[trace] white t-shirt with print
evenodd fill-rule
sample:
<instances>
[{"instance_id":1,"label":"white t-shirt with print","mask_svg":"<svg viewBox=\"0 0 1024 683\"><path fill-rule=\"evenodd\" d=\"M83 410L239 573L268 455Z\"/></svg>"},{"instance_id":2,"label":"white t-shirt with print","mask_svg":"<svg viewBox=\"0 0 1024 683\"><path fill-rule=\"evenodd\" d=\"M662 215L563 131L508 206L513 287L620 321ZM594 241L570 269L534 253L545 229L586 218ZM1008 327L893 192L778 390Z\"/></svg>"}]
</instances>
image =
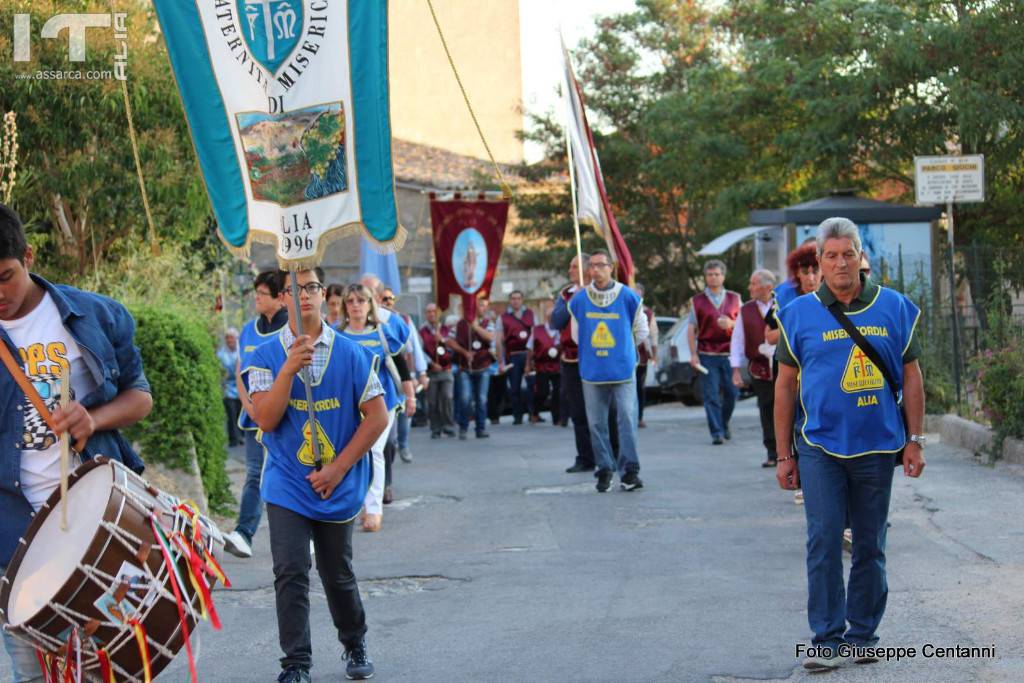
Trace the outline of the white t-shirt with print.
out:
<instances>
[{"instance_id":1,"label":"white t-shirt with print","mask_svg":"<svg viewBox=\"0 0 1024 683\"><path fill-rule=\"evenodd\" d=\"M61 395L59 372L61 367L70 368L71 400L85 396L97 386L82 356L81 349L63 325L58 310L49 293L45 293L39 304L24 317L13 320L0 320L0 324L18 349L25 364L25 371L51 412L59 406ZM21 489L34 509L38 510L60 481L60 450L59 441L26 396L24 407L24 431L21 437ZM73 457L72 468L79 463L78 457Z\"/></svg>"}]
</instances>

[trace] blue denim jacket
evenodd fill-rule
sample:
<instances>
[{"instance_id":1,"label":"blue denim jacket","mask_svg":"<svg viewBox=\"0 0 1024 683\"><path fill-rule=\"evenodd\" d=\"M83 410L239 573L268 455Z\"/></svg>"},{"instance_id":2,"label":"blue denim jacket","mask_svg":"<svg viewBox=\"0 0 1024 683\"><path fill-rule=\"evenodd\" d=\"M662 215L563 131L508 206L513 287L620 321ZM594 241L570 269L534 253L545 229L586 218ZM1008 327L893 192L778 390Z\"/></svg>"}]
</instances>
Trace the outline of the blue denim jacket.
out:
<instances>
[{"instance_id":1,"label":"blue denim jacket","mask_svg":"<svg viewBox=\"0 0 1024 683\"><path fill-rule=\"evenodd\" d=\"M55 285L32 273L31 278L49 293L59 312L64 326L80 346L85 361L97 385L96 390L78 400L84 407L91 408L109 403L121 392L130 389L151 390L144 374L139 349L133 345L135 325L133 318L121 304L109 298L65 285ZM21 491L20 445L24 424L24 394L5 368L0 367L0 566L6 566L33 516L33 509ZM117 430L95 432L89 439L81 456L84 461L101 454L121 462L140 474L144 468L142 460ZM0 327L0 339L20 362L19 352L4 330Z\"/></svg>"}]
</instances>

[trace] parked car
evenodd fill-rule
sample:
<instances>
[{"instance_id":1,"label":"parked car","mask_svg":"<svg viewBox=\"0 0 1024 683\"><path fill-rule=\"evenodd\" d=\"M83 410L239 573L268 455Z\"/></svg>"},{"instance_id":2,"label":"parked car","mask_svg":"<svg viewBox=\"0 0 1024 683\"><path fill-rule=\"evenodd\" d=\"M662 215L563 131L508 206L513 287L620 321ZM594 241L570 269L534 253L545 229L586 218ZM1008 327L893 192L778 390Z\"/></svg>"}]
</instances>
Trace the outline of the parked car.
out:
<instances>
[{"instance_id":1,"label":"parked car","mask_svg":"<svg viewBox=\"0 0 1024 683\"><path fill-rule=\"evenodd\" d=\"M651 333L657 335L658 358L656 359L656 363L649 363L644 384L644 389L647 396L656 396L663 394L663 388L657 377L657 371L661 364L663 355L662 350L665 343L667 343L667 332L680 320L674 316L656 316L655 321L657 330L651 330Z\"/></svg>"},{"instance_id":2,"label":"parked car","mask_svg":"<svg viewBox=\"0 0 1024 683\"><path fill-rule=\"evenodd\" d=\"M687 336L687 328L688 316L679 319L665 334L663 343L659 345L659 355L656 378L664 394L672 395L684 404L694 406L702 404L701 376L690 364L690 351ZM749 371L745 367L740 371L746 385L740 391L739 399L747 398L752 395Z\"/></svg>"}]
</instances>

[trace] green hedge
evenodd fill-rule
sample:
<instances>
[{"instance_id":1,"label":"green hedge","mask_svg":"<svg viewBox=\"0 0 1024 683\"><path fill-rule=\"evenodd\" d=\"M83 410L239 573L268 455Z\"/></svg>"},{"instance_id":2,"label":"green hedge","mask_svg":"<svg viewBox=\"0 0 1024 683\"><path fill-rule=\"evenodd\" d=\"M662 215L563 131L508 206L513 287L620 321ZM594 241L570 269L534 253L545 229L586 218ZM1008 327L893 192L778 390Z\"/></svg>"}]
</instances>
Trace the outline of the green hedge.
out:
<instances>
[{"instance_id":1,"label":"green hedge","mask_svg":"<svg viewBox=\"0 0 1024 683\"><path fill-rule=\"evenodd\" d=\"M211 509L223 511L234 502L225 468L227 445L225 430L225 410L222 402L220 366L204 319L192 312L144 304L128 307L137 322L136 343L141 351L146 375L152 387L154 408L150 416L128 431L128 437L141 443L144 458L176 469L188 469L190 447L194 445L202 479Z\"/></svg>"}]
</instances>

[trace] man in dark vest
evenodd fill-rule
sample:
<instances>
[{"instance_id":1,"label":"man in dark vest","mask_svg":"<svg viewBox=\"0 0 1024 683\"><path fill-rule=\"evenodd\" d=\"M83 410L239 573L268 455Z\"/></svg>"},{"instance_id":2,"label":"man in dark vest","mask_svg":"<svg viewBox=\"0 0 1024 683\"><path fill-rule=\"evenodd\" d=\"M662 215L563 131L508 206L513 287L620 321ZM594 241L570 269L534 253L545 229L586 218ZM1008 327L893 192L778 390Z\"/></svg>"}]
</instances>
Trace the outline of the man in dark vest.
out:
<instances>
[{"instance_id":1,"label":"man in dark vest","mask_svg":"<svg viewBox=\"0 0 1024 683\"><path fill-rule=\"evenodd\" d=\"M419 330L423 351L427 357L429 380L427 394L428 410L431 438L440 438L443 433L449 436L455 437L453 414L454 397L452 367L454 354L445 346L453 330L440 322L440 311L436 303L429 303L425 309L426 322Z\"/></svg>"},{"instance_id":2,"label":"man in dark vest","mask_svg":"<svg viewBox=\"0 0 1024 683\"><path fill-rule=\"evenodd\" d=\"M458 321L454 338L450 338L448 346L458 354L459 376L457 391L457 400L460 404L459 419L459 438L465 441L471 415L475 420L476 438L490 438L486 430L488 389L490 380L489 368L494 361L494 326L487 317L489 302L486 297L480 296L477 300L477 308L475 318L469 320L464 310L462 318Z\"/></svg>"},{"instance_id":3,"label":"man in dark vest","mask_svg":"<svg viewBox=\"0 0 1024 683\"><path fill-rule=\"evenodd\" d=\"M576 448L576 462L565 471L572 473L594 471L595 463L587 419L578 362L578 344L572 339L570 325L571 317L568 310L568 303L572 296L590 281L589 254L583 253L582 258L584 282L580 283L579 262L575 256L569 264L568 273L570 283L563 288L558 295L552 315L551 324L554 329L559 330L562 354L561 361L561 388L565 395L569 414L573 423Z\"/></svg>"},{"instance_id":4,"label":"man in dark vest","mask_svg":"<svg viewBox=\"0 0 1024 683\"><path fill-rule=\"evenodd\" d=\"M534 326L529 344L529 353L526 373L535 372L533 404L531 415L531 422L541 422L540 413L546 401L550 398L550 408L553 425L560 421L560 333L551 326L551 315L554 302L548 301L543 304L545 324Z\"/></svg>"},{"instance_id":5,"label":"man in dark vest","mask_svg":"<svg viewBox=\"0 0 1024 683\"><path fill-rule=\"evenodd\" d=\"M740 324L735 326L731 340L730 357L733 385L739 389L744 384L741 374L741 367L748 365L753 390L757 398L764 444L767 456L761 467L774 467L776 463L774 424L774 378L772 372L772 363L775 347L765 342L765 317L772 304L773 288L777 280L771 271L760 269L752 273L748 287L752 299L741 306L739 320Z\"/></svg>"},{"instance_id":6,"label":"man in dark vest","mask_svg":"<svg viewBox=\"0 0 1024 683\"><path fill-rule=\"evenodd\" d=\"M691 300L688 334L691 366L701 374L702 395L708 423L714 445L721 445L723 441L730 439L729 422L735 406L737 391L731 380L729 353L732 332L742 304L740 294L724 289L726 269L725 264L718 260L709 260L704 266L705 289Z\"/></svg>"},{"instance_id":7,"label":"man in dark vest","mask_svg":"<svg viewBox=\"0 0 1024 683\"><path fill-rule=\"evenodd\" d=\"M524 305L524 293L518 290L511 292L507 310L498 317L496 323L496 337L498 349L498 357L502 359L507 369L508 392L511 399L515 426L522 424L523 414L527 409L532 414L532 398L528 396L525 405L521 388L527 362L528 346L535 322L533 312Z\"/></svg>"}]
</instances>

